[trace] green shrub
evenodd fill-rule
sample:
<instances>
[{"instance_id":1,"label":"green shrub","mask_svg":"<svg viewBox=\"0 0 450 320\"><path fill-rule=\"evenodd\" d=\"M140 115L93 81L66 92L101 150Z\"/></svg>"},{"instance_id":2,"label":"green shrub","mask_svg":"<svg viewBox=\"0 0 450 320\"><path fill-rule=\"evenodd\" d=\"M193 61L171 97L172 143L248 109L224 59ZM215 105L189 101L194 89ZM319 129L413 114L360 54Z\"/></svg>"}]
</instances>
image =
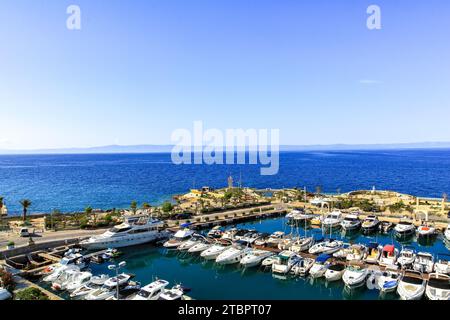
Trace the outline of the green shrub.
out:
<instances>
[{"instance_id":1,"label":"green shrub","mask_svg":"<svg viewBox=\"0 0 450 320\"><path fill-rule=\"evenodd\" d=\"M15 290L16 285L14 281L13 276L10 272L6 271L7 270L0 269L0 282L1 286L11 292Z\"/></svg>"},{"instance_id":2,"label":"green shrub","mask_svg":"<svg viewBox=\"0 0 450 320\"><path fill-rule=\"evenodd\" d=\"M47 300L49 299L47 295L37 288L31 287L20 291L15 295L15 299L18 300Z\"/></svg>"}]
</instances>

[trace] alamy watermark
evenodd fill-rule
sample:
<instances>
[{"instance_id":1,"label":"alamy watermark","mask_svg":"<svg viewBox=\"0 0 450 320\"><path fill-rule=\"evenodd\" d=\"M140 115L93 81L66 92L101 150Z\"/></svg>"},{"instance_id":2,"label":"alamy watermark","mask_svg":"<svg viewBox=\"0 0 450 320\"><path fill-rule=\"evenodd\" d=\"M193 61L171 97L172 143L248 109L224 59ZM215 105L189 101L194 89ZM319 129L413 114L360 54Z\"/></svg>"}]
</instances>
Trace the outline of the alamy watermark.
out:
<instances>
[{"instance_id":1,"label":"alamy watermark","mask_svg":"<svg viewBox=\"0 0 450 320\"><path fill-rule=\"evenodd\" d=\"M367 14L369 14L369 16L366 23L368 29L371 30L379 30L382 28L381 21L381 8L377 5L370 5L367 9Z\"/></svg>"},{"instance_id":2,"label":"alamy watermark","mask_svg":"<svg viewBox=\"0 0 450 320\"><path fill-rule=\"evenodd\" d=\"M69 16L66 21L66 26L68 30L81 30L81 8L77 5L71 5L67 7L66 12Z\"/></svg>"},{"instance_id":3,"label":"alamy watermark","mask_svg":"<svg viewBox=\"0 0 450 320\"><path fill-rule=\"evenodd\" d=\"M198 165L202 164L213 165L228 164L226 165L240 164L261 165L260 171L261 175L274 175L278 173L279 169L279 129L227 129L223 131L218 129L204 129L203 121L195 121L193 125L193 130L183 129L176 129L171 136L171 140L175 144L172 150L171 157L173 163L178 165L185 164L194 164Z\"/></svg>"}]
</instances>

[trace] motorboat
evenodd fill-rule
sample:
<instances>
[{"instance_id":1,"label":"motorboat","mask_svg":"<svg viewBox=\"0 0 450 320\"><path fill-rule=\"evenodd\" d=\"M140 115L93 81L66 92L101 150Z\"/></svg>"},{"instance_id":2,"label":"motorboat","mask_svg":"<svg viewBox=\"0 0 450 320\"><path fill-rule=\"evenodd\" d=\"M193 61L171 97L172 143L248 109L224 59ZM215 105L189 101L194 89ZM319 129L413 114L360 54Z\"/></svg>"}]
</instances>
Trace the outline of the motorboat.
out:
<instances>
[{"instance_id":1,"label":"motorboat","mask_svg":"<svg viewBox=\"0 0 450 320\"><path fill-rule=\"evenodd\" d=\"M88 267L89 265L90 260L79 253L73 253L68 255L67 255L62 258L59 263L59 265L64 266L75 266L79 269L82 270Z\"/></svg>"},{"instance_id":2,"label":"motorboat","mask_svg":"<svg viewBox=\"0 0 450 320\"><path fill-rule=\"evenodd\" d=\"M362 224L361 226L362 232L367 234L370 233L377 231L378 231L380 222L378 219L378 217L374 215L368 215Z\"/></svg>"},{"instance_id":3,"label":"motorboat","mask_svg":"<svg viewBox=\"0 0 450 320\"><path fill-rule=\"evenodd\" d=\"M292 220L296 225L304 225L310 222L311 220L314 216L311 212L307 212L303 210L302 211L298 211L293 215Z\"/></svg>"},{"instance_id":4,"label":"motorboat","mask_svg":"<svg viewBox=\"0 0 450 320\"><path fill-rule=\"evenodd\" d=\"M277 255L273 255L271 256L266 258L262 260L261 265L261 267L265 270L270 269L271 271L272 267L273 263L274 263L279 260Z\"/></svg>"},{"instance_id":5,"label":"motorboat","mask_svg":"<svg viewBox=\"0 0 450 320\"><path fill-rule=\"evenodd\" d=\"M168 249L176 249L182 244L189 241L193 236L194 235L194 231L188 228L184 228L179 230L170 238L170 239L163 244L164 247Z\"/></svg>"},{"instance_id":6,"label":"motorboat","mask_svg":"<svg viewBox=\"0 0 450 320\"><path fill-rule=\"evenodd\" d=\"M165 280L159 279L141 288L134 296L129 299L132 300L158 300L160 296L164 291L167 286L168 286L169 282Z\"/></svg>"},{"instance_id":7,"label":"motorboat","mask_svg":"<svg viewBox=\"0 0 450 320\"><path fill-rule=\"evenodd\" d=\"M80 245L84 248L92 250L95 249L99 249L116 248L137 245L160 240L168 237L170 233L164 229L163 231L164 222L152 218L148 216L144 216L134 216L124 217L125 221L121 224L114 227L100 235L94 236L86 240L80 242Z\"/></svg>"},{"instance_id":8,"label":"motorboat","mask_svg":"<svg viewBox=\"0 0 450 320\"><path fill-rule=\"evenodd\" d=\"M238 231L238 229L236 228L230 228L232 229L225 230L222 234L221 240L222 239L233 241L234 239L234 237Z\"/></svg>"},{"instance_id":9,"label":"motorboat","mask_svg":"<svg viewBox=\"0 0 450 320\"><path fill-rule=\"evenodd\" d=\"M363 261L370 264L374 264L378 263L383 247L377 243L372 242L367 245L367 251L363 259Z\"/></svg>"},{"instance_id":10,"label":"motorboat","mask_svg":"<svg viewBox=\"0 0 450 320\"><path fill-rule=\"evenodd\" d=\"M379 260L379 265L384 266L388 266L395 265L396 262L398 257L399 252L397 248L393 245L388 244L383 247Z\"/></svg>"},{"instance_id":11,"label":"motorboat","mask_svg":"<svg viewBox=\"0 0 450 320\"><path fill-rule=\"evenodd\" d=\"M412 221L408 219L402 219L394 228L395 235L400 238L403 238L411 236L415 233L416 228Z\"/></svg>"},{"instance_id":12,"label":"motorboat","mask_svg":"<svg viewBox=\"0 0 450 320\"><path fill-rule=\"evenodd\" d=\"M68 270L71 269L78 271L80 271L79 267L78 267L74 265L61 265L52 270L54 271L47 275L43 278L44 283L45 282L51 282L51 283L55 281L64 273Z\"/></svg>"},{"instance_id":13,"label":"motorboat","mask_svg":"<svg viewBox=\"0 0 450 320\"><path fill-rule=\"evenodd\" d=\"M310 276L313 278L318 278L322 277L325 273L329 264L328 260L332 258L332 256L328 254L320 254L316 259L309 271Z\"/></svg>"},{"instance_id":14,"label":"motorboat","mask_svg":"<svg viewBox=\"0 0 450 320\"><path fill-rule=\"evenodd\" d=\"M193 234L191 238L190 238L186 241L182 242L177 248L178 251L187 251L194 246L200 242L204 237L200 235L196 234Z\"/></svg>"},{"instance_id":15,"label":"motorboat","mask_svg":"<svg viewBox=\"0 0 450 320\"><path fill-rule=\"evenodd\" d=\"M207 236L210 238L217 239L222 237L223 233L223 228L220 226L214 226L207 234Z\"/></svg>"},{"instance_id":16,"label":"motorboat","mask_svg":"<svg viewBox=\"0 0 450 320\"><path fill-rule=\"evenodd\" d=\"M66 290L67 285L75 280L82 273L80 270L76 269L69 268L60 274L56 280L52 282L51 288L56 291L61 291ZM92 276L92 274L89 275Z\"/></svg>"},{"instance_id":17,"label":"motorboat","mask_svg":"<svg viewBox=\"0 0 450 320\"><path fill-rule=\"evenodd\" d=\"M200 253L206 250L212 246L213 245L212 240L205 238L200 238L194 246L190 247L187 251L190 253Z\"/></svg>"},{"instance_id":18,"label":"motorboat","mask_svg":"<svg viewBox=\"0 0 450 320\"><path fill-rule=\"evenodd\" d=\"M326 280L330 282L335 281L341 280L346 268L347 267L343 264L339 263L335 263L330 265L329 265L324 275Z\"/></svg>"},{"instance_id":19,"label":"motorboat","mask_svg":"<svg viewBox=\"0 0 450 320\"><path fill-rule=\"evenodd\" d=\"M207 260L214 260L223 252L228 249L231 244L231 242L226 240L218 240L217 242L207 249L201 252L200 256Z\"/></svg>"},{"instance_id":20,"label":"motorboat","mask_svg":"<svg viewBox=\"0 0 450 320\"><path fill-rule=\"evenodd\" d=\"M420 300L424 294L426 289L426 281L421 273L416 271L408 270L402 275L398 283L397 292L402 300Z\"/></svg>"},{"instance_id":21,"label":"motorboat","mask_svg":"<svg viewBox=\"0 0 450 320\"><path fill-rule=\"evenodd\" d=\"M234 235L232 240L235 241L241 240L242 239L246 237L249 233L255 232L257 231L252 230L242 229L238 229Z\"/></svg>"},{"instance_id":22,"label":"motorboat","mask_svg":"<svg viewBox=\"0 0 450 320\"><path fill-rule=\"evenodd\" d=\"M292 274L302 276L302 277L306 276L309 272L309 271L314 264L315 263L315 259L307 257L305 257L301 259L300 260L296 265L292 267L291 272Z\"/></svg>"},{"instance_id":23,"label":"motorboat","mask_svg":"<svg viewBox=\"0 0 450 320\"><path fill-rule=\"evenodd\" d=\"M180 284L173 286L172 288L167 290L167 289L160 295L158 300L167 300L172 301L179 300L183 300L184 296L185 290Z\"/></svg>"},{"instance_id":24,"label":"motorboat","mask_svg":"<svg viewBox=\"0 0 450 320\"><path fill-rule=\"evenodd\" d=\"M445 274L433 273L429 275L429 277L425 293L427 298L431 300L450 300L450 276Z\"/></svg>"},{"instance_id":25,"label":"motorboat","mask_svg":"<svg viewBox=\"0 0 450 320\"><path fill-rule=\"evenodd\" d=\"M365 255L367 251L367 247L361 244L354 244L349 247L350 251L346 256L346 260L351 262L353 261L354 262L362 260Z\"/></svg>"},{"instance_id":26,"label":"motorboat","mask_svg":"<svg viewBox=\"0 0 450 320\"><path fill-rule=\"evenodd\" d=\"M381 221L379 225L379 231L384 234L388 234L390 231L394 229L395 225L394 223L387 221Z\"/></svg>"},{"instance_id":27,"label":"motorboat","mask_svg":"<svg viewBox=\"0 0 450 320\"><path fill-rule=\"evenodd\" d=\"M352 252L351 245L347 243L344 243L341 249L338 251L334 253L333 252L333 257L334 257L341 260L346 260L347 255L351 253Z\"/></svg>"},{"instance_id":28,"label":"motorboat","mask_svg":"<svg viewBox=\"0 0 450 320\"><path fill-rule=\"evenodd\" d=\"M267 258L275 255L274 253L269 251L256 249L254 249L250 252L240 260L240 263L243 267L248 268L257 266L261 264L263 260Z\"/></svg>"},{"instance_id":29,"label":"motorboat","mask_svg":"<svg viewBox=\"0 0 450 320\"><path fill-rule=\"evenodd\" d=\"M401 275L398 271L386 269L386 270L382 272L380 276L378 278L377 285L381 293L384 294L396 291L400 280Z\"/></svg>"},{"instance_id":30,"label":"motorboat","mask_svg":"<svg viewBox=\"0 0 450 320\"><path fill-rule=\"evenodd\" d=\"M449 259L450 255L448 254L438 254L434 266L434 271L435 273L444 274L450 275L450 261Z\"/></svg>"},{"instance_id":31,"label":"motorboat","mask_svg":"<svg viewBox=\"0 0 450 320\"><path fill-rule=\"evenodd\" d=\"M349 264L351 265L348 265L344 272L342 276L342 279L344 283L347 287L352 288L358 287L364 284L367 277L369 273L367 269L357 265Z\"/></svg>"},{"instance_id":32,"label":"motorboat","mask_svg":"<svg viewBox=\"0 0 450 320\"><path fill-rule=\"evenodd\" d=\"M418 272L427 273L431 273L433 272L434 262L434 257L431 253L425 252L418 252L416 256L415 260L413 264L413 269Z\"/></svg>"},{"instance_id":33,"label":"motorboat","mask_svg":"<svg viewBox=\"0 0 450 320\"><path fill-rule=\"evenodd\" d=\"M331 229L341 227L342 217L342 213L339 211L334 211L330 213L323 219L322 224L322 228L327 229Z\"/></svg>"},{"instance_id":34,"label":"motorboat","mask_svg":"<svg viewBox=\"0 0 450 320\"><path fill-rule=\"evenodd\" d=\"M272 264L272 273L279 274L288 274L293 266L295 266L301 259L302 258L295 253L291 251L286 250L281 252L276 256L276 258Z\"/></svg>"},{"instance_id":35,"label":"motorboat","mask_svg":"<svg viewBox=\"0 0 450 320\"><path fill-rule=\"evenodd\" d=\"M401 267L403 269L410 269L412 266L416 257L416 252L414 248L415 247L404 246L400 252L397 262Z\"/></svg>"},{"instance_id":36,"label":"motorboat","mask_svg":"<svg viewBox=\"0 0 450 320\"><path fill-rule=\"evenodd\" d=\"M73 291L69 296L73 299L79 299L96 290L101 288L104 285L105 281L109 279L109 276L105 275L102 275L98 276L94 276L86 283Z\"/></svg>"},{"instance_id":37,"label":"motorboat","mask_svg":"<svg viewBox=\"0 0 450 320\"><path fill-rule=\"evenodd\" d=\"M310 224L313 226L320 226L322 225L323 217L320 215L316 215L318 214L314 215L312 219L310 220Z\"/></svg>"},{"instance_id":38,"label":"motorboat","mask_svg":"<svg viewBox=\"0 0 450 320\"><path fill-rule=\"evenodd\" d=\"M109 298L114 297L117 293L117 287L119 287L119 290L125 288L130 281L131 277L130 275L122 273L115 277L110 278L105 281L102 287L91 292L85 296L85 300L105 300Z\"/></svg>"},{"instance_id":39,"label":"motorboat","mask_svg":"<svg viewBox=\"0 0 450 320\"><path fill-rule=\"evenodd\" d=\"M91 272L84 271L73 277L72 278L69 282L65 284L65 289L70 292L75 290L87 283L91 280L93 276Z\"/></svg>"},{"instance_id":40,"label":"motorboat","mask_svg":"<svg viewBox=\"0 0 450 320\"><path fill-rule=\"evenodd\" d=\"M282 242L285 237L285 233L281 231L277 231L273 233L272 233L266 242L266 246L274 248L277 248L280 243Z\"/></svg>"},{"instance_id":41,"label":"motorboat","mask_svg":"<svg viewBox=\"0 0 450 320\"><path fill-rule=\"evenodd\" d=\"M237 242L236 242L230 247L218 255L215 261L219 264L224 265L234 264L240 262L242 258L252 251L252 250L245 241L238 240Z\"/></svg>"},{"instance_id":42,"label":"motorboat","mask_svg":"<svg viewBox=\"0 0 450 320\"><path fill-rule=\"evenodd\" d=\"M345 231L349 231L358 230L361 226L361 221L358 216L359 215L353 213L353 214L346 214L341 223L342 229Z\"/></svg>"},{"instance_id":43,"label":"motorboat","mask_svg":"<svg viewBox=\"0 0 450 320\"><path fill-rule=\"evenodd\" d=\"M293 244L298 238L299 237L290 236L286 236L285 238L281 240L278 244L278 249L283 250L289 250Z\"/></svg>"},{"instance_id":44,"label":"motorboat","mask_svg":"<svg viewBox=\"0 0 450 320\"><path fill-rule=\"evenodd\" d=\"M450 241L450 224L449 224L446 229L444 233L444 236L447 241Z\"/></svg>"},{"instance_id":45,"label":"motorboat","mask_svg":"<svg viewBox=\"0 0 450 320\"><path fill-rule=\"evenodd\" d=\"M270 236L270 234L268 233L261 233L259 237L254 241L254 245L259 246L266 246L266 243Z\"/></svg>"},{"instance_id":46,"label":"motorboat","mask_svg":"<svg viewBox=\"0 0 450 320\"><path fill-rule=\"evenodd\" d=\"M245 234L239 240L247 243L250 245L254 243L257 239L261 237L261 234L258 232L254 230L250 231Z\"/></svg>"},{"instance_id":47,"label":"motorboat","mask_svg":"<svg viewBox=\"0 0 450 320\"><path fill-rule=\"evenodd\" d=\"M423 238L430 238L436 236L437 234L436 228L433 225L426 223L417 228L417 233L418 237Z\"/></svg>"},{"instance_id":48,"label":"motorboat","mask_svg":"<svg viewBox=\"0 0 450 320\"><path fill-rule=\"evenodd\" d=\"M301 237L296 239L293 241L289 249L290 250L294 252L298 253L309 250L311 247L312 246L314 245L315 241L313 237Z\"/></svg>"},{"instance_id":49,"label":"motorboat","mask_svg":"<svg viewBox=\"0 0 450 320\"><path fill-rule=\"evenodd\" d=\"M313 245L308 251L311 254L332 254L335 252L339 251L343 246L344 245L342 241L331 239L327 239L325 240L320 242Z\"/></svg>"}]
</instances>

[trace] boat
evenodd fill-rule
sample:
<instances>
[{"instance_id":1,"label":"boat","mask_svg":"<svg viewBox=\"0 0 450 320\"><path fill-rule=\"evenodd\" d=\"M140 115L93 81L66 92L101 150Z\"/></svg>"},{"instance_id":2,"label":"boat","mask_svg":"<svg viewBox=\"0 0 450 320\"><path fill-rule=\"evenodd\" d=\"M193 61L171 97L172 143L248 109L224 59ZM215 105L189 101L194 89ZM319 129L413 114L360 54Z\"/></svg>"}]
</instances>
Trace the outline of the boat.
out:
<instances>
[{"instance_id":1,"label":"boat","mask_svg":"<svg viewBox=\"0 0 450 320\"><path fill-rule=\"evenodd\" d=\"M187 251L194 246L200 242L203 238L202 236L197 234L193 234L191 238L190 238L186 241L182 242L177 248L178 251Z\"/></svg>"},{"instance_id":2,"label":"boat","mask_svg":"<svg viewBox=\"0 0 450 320\"><path fill-rule=\"evenodd\" d=\"M367 245L367 251L363 259L363 261L370 264L374 264L378 263L383 247L377 243L372 242Z\"/></svg>"},{"instance_id":3,"label":"boat","mask_svg":"<svg viewBox=\"0 0 450 320\"><path fill-rule=\"evenodd\" d=\"M286 275L287 274L291 271L292 267L296 265L301 259L302 258L295 253L291 251L286 250L281 252L276 256L276 258L272 264L272 273L277 274L282 274Z\"/></svg>"},{"instance_id":4,"label":"boat","mask_svg":"<svg viewBox=\"0 0 450 320\"><path fill-rule=\"evenodd\" d=\"M296 238L295 241L293 241L289 249L290 250L296 253L298 253L309 250L310 249L313 244L314 246L315 241L313 237L299 237L301 238Z\"/></svg>"},{"instance_id":5,"label":"boat","mask_svg":"<svg viewBox=\"0 0 450 320\"><path fill-rule=\"evenodd\" d=\"M412 268L412 266L416 257L416 252L414 248L409 246L404 246L400 252L397 262L400 265L402 269L408 269Z\"/></svg>"},{"instance_id":6,"label":"boat","mask_svg":"<svg viewBox=\"0 0 450 320\"><path fill-rule=\"evenodd\" d=\"M401 274L398 271L387 268L378 278L377 285L381 293L384 294L394 292L396 291L399 283Z\"/></svg>"},{"instance_id":7,"label":"boat","mask_svg":"<svg viewBox=\"0 0 450 320\"><path fill-rule=\"evenodd\" d=\"M413 264L413 269L418 272L427 273L431 273L433 272L434 262L434 257L431 253L425 252L418 252L416 256L415 260Z\"/></svg>"},{"instance_id":8,"label":"boat","mask_svg":"<svg viewBox=\"0 0 450 320\"><path fill-rule=\"evenodd\" d=\"M261 234L258 232L254 230L251 230L243 235L243 236L238 240L243 241L250 245L254 243L257 239L261 237Z\"/></svg>"},{"instance_id":9,"label":"boat","mask_svg":"<svg viewBox=\"0 0 450 320\"><path fill-rule=\"evenodd\" d=\"M329 263L328 260L333 257L332 256L328 254L320 254L316 259L309 271L310 276L313 278L318 278L322 277L325 273L327 269Z\"/></svg>"},{"instance_id":10,"label":"boat","mask_svg":"<svg viewBox=\"0 0 450 320\"><path fill-rule=\"evenodd\" d=\"M327 239L325 240L320 242L313 245L308 251L311 254L332 254L335 252L339 251L343 246L344 245L342 241L331 239Z\"/></svg>"},{"instance_id":11,"label":"boat","mask_svg":"<svg viewBox=\"0 0 450 320\"><path fill-rule=\"evenodd\" d=\"M105 300L109 298L114 297L117 293L117 287L119 287L119 291L124 288L129 284L131 277L130 275L122 273L116 277L114 277L107 279L102 287L91 292L85 296L85 300Z\"/></svg>"},{"instance_id":12,"label":"boat","mask_svg":"<svg viewBox=\"0 0 450 320\"><path fill-rule=\"evenodd\" d=\"M241 239L246 237L249 233L255 232L254 230L240 229L238 229L235 233L232 239L234 241L236 241L241 240Z\"/></svg>"},{"instance_id":13,"label":"boat","mask_svg":"<svg viewBox=\"0 0 450 320\"><path fill-rule=\"evenodd\" d=\"M101 288L104 285L105 281L109 279L109 276L105 275L102 275L98 276L94 276L86 283L73 291L69 296L73 299L79 299L96 290Z\"/></svg>"},{"instance_id":14,"label":"boat","mask_svg":"<svg viewBox=\"0 0 450 320\"><path fill-rule=\"evenodd\" d=\"M225 240L218 240L217 242L207 249L201 252L200 256L207 260L214 260L223 252L228 249L231 244L231 241Z\"/></svg>"},{"instance_id":15,"label":"boat","mask_svg":"<svg viewBox=\"0 0 450 320\"><path fill-rule=\"evenodd\" d=\"M426 285L426 281L421 273L416 271L409 270L404 272L399 281L397 289L397 292L402 300L420 300L425 292Z\"/></svg>"},{"instance_id":16,"label":"boat","mask_svg":"<svg viewBox=\"0 0 450 320\"><path fill-rule=\"evenodd\" d=\"M444 274L450 275L450 261L449 259L450 255L448 254L444 254L440 253L442 254L437 254L436 261L434 265L434 271L435 273Z\"/></svg>"},{"instance_id":17,"label":"boat","mask_svg":"<svg viewBox=\"0 0 450 320\"><path fill-rule=\"evenodd\" d=\"M283 251L284 250L289 250L292 246L294 242L299 238L290 235L289 236L285 236L278 244L278 249Z\"/></svg>"},{"instance_id":18,"label":"boat","mask_svg":"<svg viewBox=\"0 0 450 320\"><path fill-rule=\"evenodd\" d=\"M178 230L170 239L163 244L164 247L168 249L177 249L181 244L190 240L194 234L194 231L188 228L185 228Z\"/></svg>"},{"instance_id":19,"label":"boat","mask_svg":"<svg viewBox=\"0 0 450 320\"><path fill-rule=\"evenodd\" d=\"M240 261L240 263L243 267L248 268L257 266L261 264L263 260L267 258L275 255L275 253L269 251L256 249L253 249L253 250L243 257Z\"/></svg>"},{"instance_id":20,"label":"boat","mask_svg":"<svg viewBox=\"0 0 450 320\"><path fill-rule=\"evenodd\" d=\"M184 289L180 284L176 285L170 289L166 290L160 295L158 300L166 300L173 301L180 300L184 300L185 287Z\"/></svg>"},{"instance_id":21,"label":"boat","mask_svg":"<svg viewBox=\"0 0 450 320\"><path fill-rule=\"evenodd\" d=\"M219 264L224 265L239 263L244 256L251 252L252 249L248 246L248 243L244 241L238 240L230 247L218 255L215 261Z\"/></svg>"},{"instance_id":22,"label":"boat","mask_svg":"<svg viewBox=\"0 0 450 320\"><path fill-rule=\"evenodd\" d=\"M225 230L222 235L221 239L233 241L236 233L238 232L238 229L236 228L230 228L232 229Z\"/></svg>"},{"instance_id":23,"label":"boat","mask_svg":"<svg viewBox=\"0 0 450 320\"><path fill-rule=\"evenodd\" d=\"M344 218L341 223L341 226L344 231L349 231L358 230L361 226L361 221L358 216L358 214L351 213L353 214L347 214Z\"/></svg>"},{"instance_id":24,"label":"boat","mask_svg":"<svg viewBox=\"0 0 450 320\"><path fill-rule=\"evenodd\" d=\"M330 265L329 265L324 275L326 280L330 282L335 281L341 280L346 268L347 267L343 264L339 263L335 263Z\"/></svg>"},{"instance_id":25,"label":"boat","mask_svg":"<svg viewBox=\"0 0 450 320\"><path fill-rule=\"evenodd\" d=\"M397 248L393 245L388 244L383 247L379 260L379 265L384 266L390 266L395 265L399 252Z\"/></svg>"},{"instance_id":26,"label":"boat","mask_svg":"<svg viewBox=\"0 0 450 320\"><path fill-rule=\"evenodd\" d=\"M207 237L215 239L221 238L224 232L222 227L220 226L215 226L207 233Z\"/></svg>"},{"instance_id":27,"label":"boat","mask_svg":"<svg viewBox=\"0 0 450 320\"><path fill-rule=\"evenodd\" d=\"M368 215L362 224L361 226L362 232L367 234L370 233L377 231L378 231L380 222L378 219L378 217L374 215Z\"/></svg>"},{"instance_id":28,"label":"boat","mask_svg":"<svg viewBox=\"0 0 450 320\"><path fill-rule=\"evenodd\" d=\"M331 229L341 227L342 217L342 213L339 211L334 211L330 213L323 219L322 224L322 228L327 229Z\"/></svg>"},{"instance_id":29,"label":"boat","mask_svg":"<svg viewBox=\"0 0 450 320\"><path fill-rule=\"evenodd\" d=\"M268 247L277 248L280 243L282 242L285 237L285 233L280 231L275 231L277 232L272 233L268 239L267 238L266 245Z\"/></svg>"},{"instance_id":30,"label":"boat","mask_svg":"<svg viewBox=\"0 0 450 320\"><path fill-rule=\"evenodd\" d=\"M305 257L301 259L300 260L296 265L292 267L291 272L292 274L297 275L304 277L309 273L309 271L314 264L315 263L315 259L307 257Z\"/></svg>"},{"instance_id":31,"label":"boat","mask_svg":"<svg viewBox=\"0 0 450 320\"><path fill-rule=\"evenodd\" d=\"M266 258L262 260L261 265L261 267L265 270L270 269L271 271L273 263L275 263L278 259L277 255L273 255L271 256Z\"/></svg>"},{"instance_id":32,"label":"boat","mask_svg":"<svg viewBox=\"0 0 450 320\"><path fill-rule=\"evenodd\" d=\"M76 269L68 268L59 275L52 283L51 288L56 291L61 291L66 290L67 285L76 279L81 273L80 269Z\"/></svg>"},{"instance_id":33,"label":"boat","mask_svg":"<svg viewBox=\"0 0 450 320\"><path fill-rule=\"evenodd\" d=\"M266 246L266 243L270 236L270 234L268 233L261 233L259 237L259 238L254 241L254 245L259 246Z\"/></svg>"},{"instance_id":34,"label":"boat","mask_svg":"<svg viewBox=\"0 0 450 320\"><path fill-rule=\"evenodd\" d=\"M351 265L348 265L344 272L342 276L342 279L346 287L353 288L355 288L365 284L365 281L369 273L367 269L357 265L349 264Z\"/></svg>"},{"instance_id":35,"label":"boat","mask_svg":"<svg viewBox=\"0 0 450 320\"><path fill-rule=\"evenodd\" d=\"M79 253L74 253L65 256L60 260L59 265L62 266L74 266L78 268L79 270L83 270L89 266L90 260Z\"/></svg>"},{"instance_id":36,"label":"boat","mask_svg":"<svg viewBox=\"0 0 450 320\"><path fill-rule=\"evenodd\" d=\"M395 225L394 223L387 221L381 221L379 225L379 230L381 233L386 234L390 232L390 231L394 229Z\"/></svg>"},{"instance_id":37,"label":"boat","mask_svg":"<svg viewBox=\"0 0 450 320\"><path fill-rule=\"evenodd\" d=\"M450 300L450 276L444 274L434 273L430 273L425 293L427 298L431 300Z\"/></svg>"},{"instance_id":38,"label":"boat","mask_svg":"<svg viewBox=\"0 0 450 320\"><path fill-rule=\"evenodd\" d=\"M449 224L446 229L444 233L444 238L448 241L450 242L450 224Z\"/></svg>"},{"instance_id":39,"label":"boat","mask_svg":"<svg viewBox=\"0 0 450 320\"><path fill-rule=\"evenodd\" d=\"M169 282L165 280L159 279L141 288L134 296L129 299L132 300L158 300L160 296L164 291L167 286L168 286Z\"/></svg>"},{"instance_id":40,"label":"boat","mask_svg":"<svg viewBox=\"0 0 450 320\"><path fill-rule=\"evenodd\" d=\"M363 259L367 251L367 247L361 244L354 244L349 247L350 251L346 256L346 260L351 262L352 261L354 262L359 261Z\"/></svg>"},{"instance_id":41,"label":"boat","mask_svg":"<svg viewBox=\"0 0 450 320\"><path fill-rule=\"evenodd\" d=\"M194 254L196 253L200 253L206 250L212 246L213 246L213 244L212 240L202 237L201 237L194 246L190 247L187 251Z\"/></svg>"},{"instance_id":42,"label":"boat","mask_svg":"<svg viewBox=\"0 0 450 320\"><path fill-rule=\"evenodd\" d=\"M93 276L91 272L84 271L73 277L69 282L65 284L65 289L70 292L75 290L87 283L91 280Z\"/></svg>"},{"instance_id":43,"label":"boat","mask_svg":"<svg viewBox=\"0 0 450 320\"><path fill-rule=\"evenodd\" d=\"M314 215L312 219L310 220L310 224L313 226L321 226L323 219L324 218L320 215L316 215L318 214Z\"/></svg>"},{"instance_id":44,"label":"boat","mask_svg":"<svg viewBox=\"0 0 450 320\"><path fill-rule=\"evenodd\" d=\"M296 225L305 225L309 223L314 217L314 214L305 212L303 209L302 211L298 211L293 215L292 220Z\"/></svg>"},{"instance_id":45,"label":"boat","mask_svg":"<svg viewBox=\"0 0 450 320\"><path fill-rule=\"evenodd\" d=\"M420 238L429 238L433 237L437 235L435 227L427 223L425 223L423 224L417 228L417 236Z\"/></svg>"},{"instance_id":46,"label":"boat","mask_svg":"<svg viewBox=\"0 0 450 320\"><path fill-rule=\"evenodd\" d=\"M415 233L415 227L413 223L410 219L402 219L394 228L394 230L396 237L403 238L411 236Z\"/></svg>"},{"instance_id":47,"label":"boat","mask_svg":"<svg viewBox=\"0 0 450 320\"><path fill-rule=\"evenodd\" d=\"M147 243L160 240L168 237L170 233L167 231L162 229L164 225L162 221L146 216L130 216L123 218L126 220L123 223L112 228L100 235L94 236L86 240L80 242L80 245L84 248L91 250L96 249L101 249L125 247Z\"/></svg>"}]
</instances>

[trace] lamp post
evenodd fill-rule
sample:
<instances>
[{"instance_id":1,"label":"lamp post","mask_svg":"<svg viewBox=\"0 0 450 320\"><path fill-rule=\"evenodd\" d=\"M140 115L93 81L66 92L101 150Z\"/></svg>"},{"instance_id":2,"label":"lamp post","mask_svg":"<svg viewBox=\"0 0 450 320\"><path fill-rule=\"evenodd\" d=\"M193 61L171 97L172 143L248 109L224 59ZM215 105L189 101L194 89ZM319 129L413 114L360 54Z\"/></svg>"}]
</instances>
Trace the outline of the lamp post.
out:
<instances>
[{"instance_id":1,"label":"lamp post","mask_svg":"<svg viewBox=\"0 0 450 320\"><path fill-rule=\"evenodd\" d=\"M119 300L119 280L118 278L119 274L119 270L124 267L126 266L126 262L124 260L117 265L109 265L108 268L110 270L115 270L116 274L116 299Z\"/></svg>"}]
</instances>

